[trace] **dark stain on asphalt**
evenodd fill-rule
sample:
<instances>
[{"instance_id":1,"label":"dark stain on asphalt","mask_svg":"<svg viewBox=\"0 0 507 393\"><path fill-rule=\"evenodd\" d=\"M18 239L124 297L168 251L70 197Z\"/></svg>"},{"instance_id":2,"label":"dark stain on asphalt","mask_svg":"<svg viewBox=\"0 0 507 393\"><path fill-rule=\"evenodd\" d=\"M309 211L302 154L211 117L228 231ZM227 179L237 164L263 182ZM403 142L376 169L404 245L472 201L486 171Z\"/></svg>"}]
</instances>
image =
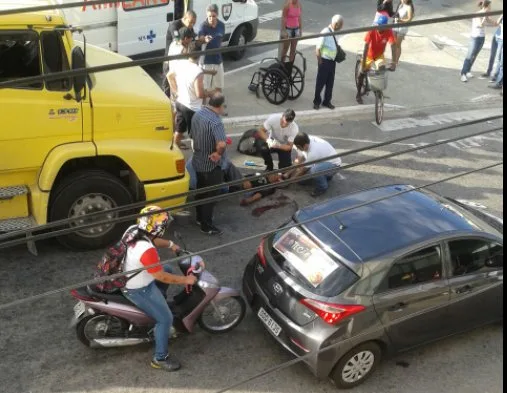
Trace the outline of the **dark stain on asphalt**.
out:
<instances>
[{"instance_id":1,"label":"dark stain on asphalt","mask_svg":"<svg viewBox=\"0 0 507 393\"><path fill-rule=\"evenodd\" d=\"M410 365L411 364L405 361L397 361L396 364L398 366L400 366L404 368L408 368Z\"/></svg>"}]
</instances>

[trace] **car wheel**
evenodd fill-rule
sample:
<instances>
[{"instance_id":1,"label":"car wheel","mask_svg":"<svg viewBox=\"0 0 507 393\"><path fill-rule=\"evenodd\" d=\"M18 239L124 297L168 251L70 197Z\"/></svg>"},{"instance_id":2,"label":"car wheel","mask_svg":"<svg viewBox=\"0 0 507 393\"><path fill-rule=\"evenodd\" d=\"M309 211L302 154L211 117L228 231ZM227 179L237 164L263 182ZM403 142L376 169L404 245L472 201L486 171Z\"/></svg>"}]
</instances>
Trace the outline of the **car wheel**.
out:
<instances>
[{"instance_id":1,"label":"car wheel","mask_svg":"<svg viewBox=\"0 0 507 393\"><path fill-rule=\"evenodd\" d=\"M238 50L233 52L229 52L229 57L234 60L237 61L243 58L246 51L245 46L248 42L247 35L247 31L245 27L241 25L234 33L230 41L229 46L238 48Z\"/></svg>"},{"instance_id":2,"label":"car wheel","mask_svg":"<svg viewBox=\"0 0 507 393\"><path fill-rule=\"evenodd\" d=\"M133 198L127 187L117 178L106 172L98 170L77 172L66 179L57 187L51 200L49 220L56 221L75 218L77 220L68 226L72 227L97 221L113 220L119 216L126 215L129 211L107 214L106 211L120 206L128 205L133 202ZM102 248L118 240L128 224L124 223L116 224L102 224L96 227L88 228L58 237L59 242L68 248L82 250ZM88 213L104 212L105 214L96 218L86 219Z\"/></svg>"},{"instance_id":3,"label":"car wheel","mask_svg":"<svg viewBox=\"0 0 507 393\"><path fill-rule=\"evenodd\" d=\"M378 365L382 356L382 352L379 346L371 341L360 345L350 351L340 359L331 373L330 377L338 388L343 389L347 389L352 388L364 382L374 371Z\"/></svg>"}]
</instances>

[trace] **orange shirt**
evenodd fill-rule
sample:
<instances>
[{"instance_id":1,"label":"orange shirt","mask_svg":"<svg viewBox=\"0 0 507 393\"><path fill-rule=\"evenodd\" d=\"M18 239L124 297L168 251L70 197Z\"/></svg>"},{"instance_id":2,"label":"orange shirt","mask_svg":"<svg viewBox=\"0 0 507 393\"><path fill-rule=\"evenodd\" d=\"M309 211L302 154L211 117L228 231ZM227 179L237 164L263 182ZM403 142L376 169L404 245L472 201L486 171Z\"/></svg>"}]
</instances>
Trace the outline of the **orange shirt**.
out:
<instances>
[{"instance_id":1,"label":"orange shirt","mask_svg":"<svg viewBox=\"0 0 507 393\"><path fill-rule=\"evenodd\" d=\"M377 30L372 30L367 33L365 37L365 42L369 44L369 47L367 57L373 59L377 59L384 54L387 43L391 44L395 43L395 38L392 29L388 29L381 32Z\"/></svg>"}]
</instances>

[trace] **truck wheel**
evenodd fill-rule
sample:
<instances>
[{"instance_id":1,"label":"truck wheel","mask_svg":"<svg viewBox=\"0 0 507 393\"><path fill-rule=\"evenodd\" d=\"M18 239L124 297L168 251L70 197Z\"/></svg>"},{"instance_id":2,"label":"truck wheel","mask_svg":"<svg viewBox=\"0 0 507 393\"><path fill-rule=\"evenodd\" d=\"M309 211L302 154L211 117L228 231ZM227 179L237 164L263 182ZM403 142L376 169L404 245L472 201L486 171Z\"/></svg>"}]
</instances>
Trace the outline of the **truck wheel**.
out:
<instances>
[{"instance_id":1,"label":"truck wheel","mask_svg":"<svg viewBox=\"0 0 507 393\"><path fill-rule=\"evenodd\" d=\"M238 50L233 52L229 52L230 59L237 61L243 58L247 49L244 48L247 43L247 32L245 26L240 26L234 33L230 41L229 46L238 48Z\"/></svg>"},{"instance_id":2,"label":"truck wheel","mask_svg":"<svg viewBox=\"0 0 507 393\"><path fill-rule=\"evenodd\" d=\"M98 170L77 172L66 179L57 187L51 200L49 220L54 221L71 218L76 218L76 222L71 224L66 228L89 223L113 219L133 212L125 211L117 213L105 214L96 218L86 219L87 214L104 211L121 206L133 203L133 198L127 187L117 178L106 172ZM123 222L116 224L102 224L98 226L85 229L58 237L59 242L69 248L81 250L102 248L111 244L119 239L128 224Z\"/></svg>"}]
</instances>

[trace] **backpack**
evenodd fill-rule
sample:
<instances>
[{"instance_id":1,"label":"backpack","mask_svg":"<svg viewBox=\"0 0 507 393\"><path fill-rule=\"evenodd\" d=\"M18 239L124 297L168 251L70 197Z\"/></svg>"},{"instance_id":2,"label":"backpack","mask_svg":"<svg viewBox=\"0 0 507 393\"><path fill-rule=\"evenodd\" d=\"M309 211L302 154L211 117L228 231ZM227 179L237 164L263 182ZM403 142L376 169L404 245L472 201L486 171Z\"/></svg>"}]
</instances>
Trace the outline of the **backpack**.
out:
<instances>
[{"instance_id":1,"label":"backpack","mask_svg":"<svg viewBox=\"0 0 507 393\"><path fill-rule=\"evenodd\" d=\"M128 238L132 239L132 231L130 227L120 241L109 247L106 251L96 267L94 278L100 278L124 272L124 265L129 245L133 242L132 240L128 241ZM129 277L123 276L98 283L96 287L100 292L109 293L113 293L125 287L127 281L134 277L141 272L137 272ZM146 237L145 240L150 241Z\"/></svg>"},{"instance_id":2,"label":"backpack","mask_svg":"<svg viewBox=\"0 0 507 393\"><path fill-rule=\"evenodd\" d=\"M257 129L250 129L243 134L238 144L237 150L242 154L257 156L258 154L258 150L256 146L256 141L258 138L257 133L258 133Z\"/></svg>"}]
</instances>

